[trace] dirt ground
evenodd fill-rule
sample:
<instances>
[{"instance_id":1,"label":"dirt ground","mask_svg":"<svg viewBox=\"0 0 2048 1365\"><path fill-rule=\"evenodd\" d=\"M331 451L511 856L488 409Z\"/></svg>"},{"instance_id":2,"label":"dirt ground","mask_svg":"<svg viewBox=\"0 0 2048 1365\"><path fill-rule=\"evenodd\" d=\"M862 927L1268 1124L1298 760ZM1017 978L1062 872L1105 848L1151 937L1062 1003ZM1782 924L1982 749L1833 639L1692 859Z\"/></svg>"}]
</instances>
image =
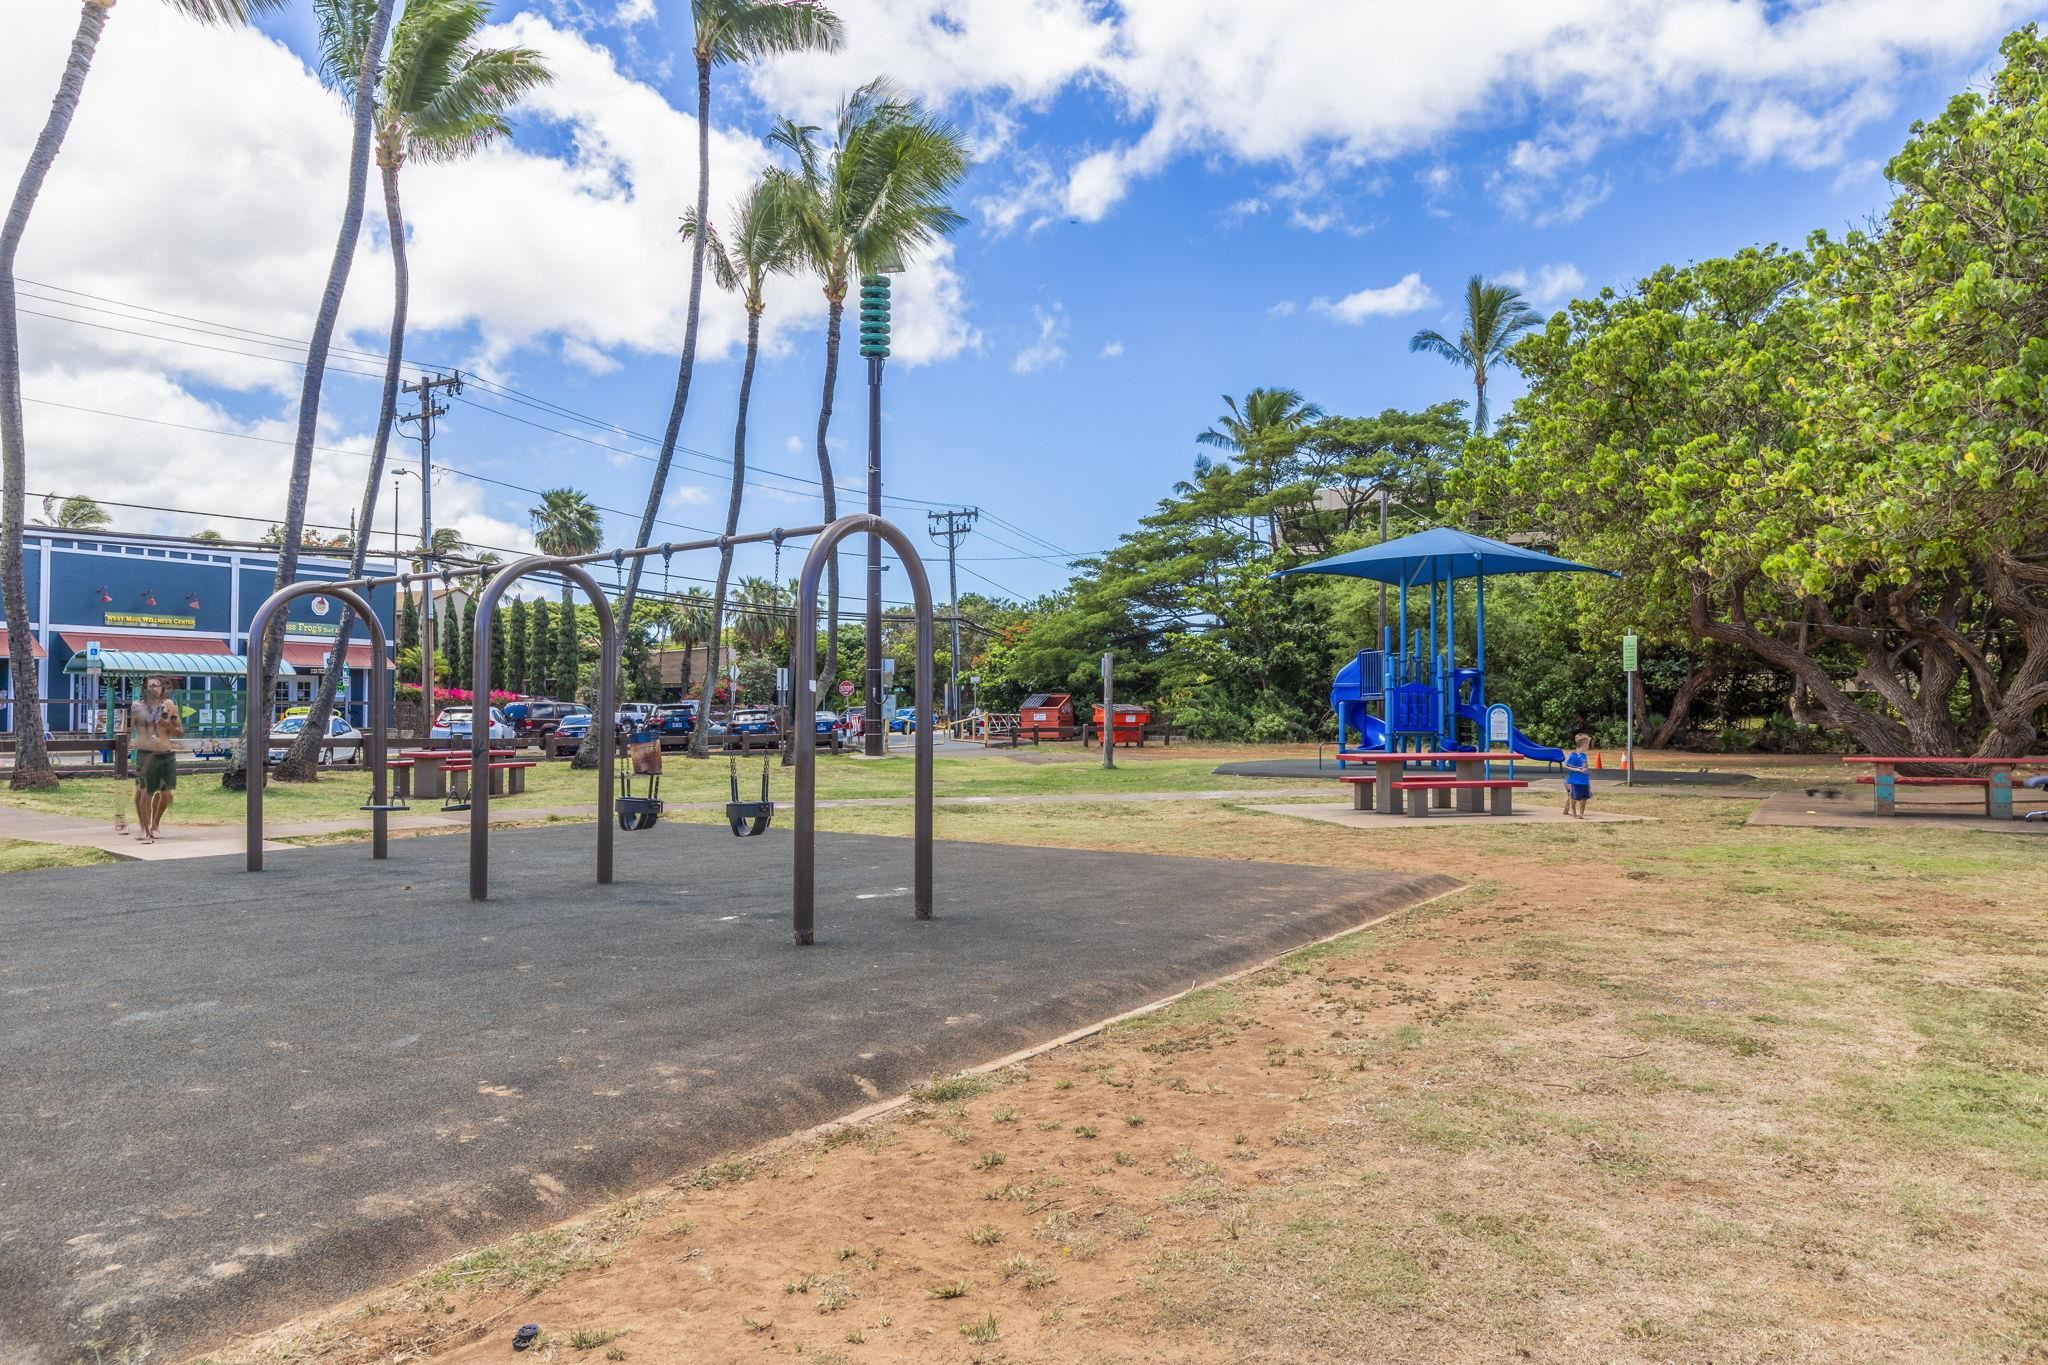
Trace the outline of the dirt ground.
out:
<instances>
[{"instance_id":1,"label":"dirt ground","mask_svg":"<svg viewBox=\"0 0 2048 1365\"><path fill-rule=\"evenodd\" d=\"M2035 842L1916 827L1893 832L1746 829L1749 799L1609 793L1595 800L1654 822L1373 835L1223 807L956 808L939 813L941 835L1453 872L1469 890L987 1076L940 1078L901 1108L682 1175L585 1220L484 1250L363 1300L206 1357L215 1363L502 1361L520 1323L544 1329L532 1360L682 1362L767 1360L1005 1362L2048 1360L2048 940ZM907 811L840 810L827 827L893 831Z\"/></svg>"}]
</instances>

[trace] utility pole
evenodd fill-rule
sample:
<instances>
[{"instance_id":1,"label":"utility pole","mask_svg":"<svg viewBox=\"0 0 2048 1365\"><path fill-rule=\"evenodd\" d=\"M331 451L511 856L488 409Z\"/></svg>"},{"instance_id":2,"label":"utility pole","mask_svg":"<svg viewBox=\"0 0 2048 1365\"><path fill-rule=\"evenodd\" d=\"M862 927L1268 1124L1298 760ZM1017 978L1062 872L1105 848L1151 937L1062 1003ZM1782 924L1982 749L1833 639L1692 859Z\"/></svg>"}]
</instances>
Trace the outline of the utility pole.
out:
<instances>
[{"instance_id":1,"label":"utility pole","mask_svg":"<svg viewBox=\"0 0 2048 1365\"><path fill-rule=\"evenodd\" d=\"M418 410L398 417L401 425L418 424L421 459L422 510L420 555L427 575L433 574L434 565L431 512L431 446L435 419L448 411L446 405L435 400L436 389L459 395L462 389L462 375L459 370L452 376L422 374L418 383L402 383L402 392L418 396ZM434 691L434 664L435 642L432 578L421 579L421 702L423 727L430 732L435 718Z\"/></svg>"},{"instance_id":2,"label":"utility pole","mask_svg":"<svg viewBox=\"0 0 2048 1365\"><path fill-rule=\"evenodd\" d=\"M929 532L934 541L944 545L947 551L949 586L949 608L951 635L951 661L945 695L948 719L957 720L960 714L958 679L962 664L957 580L956 551L959 544L971 530L979 514L978 509L928 512Z\"/></svg>"}]
</instances>

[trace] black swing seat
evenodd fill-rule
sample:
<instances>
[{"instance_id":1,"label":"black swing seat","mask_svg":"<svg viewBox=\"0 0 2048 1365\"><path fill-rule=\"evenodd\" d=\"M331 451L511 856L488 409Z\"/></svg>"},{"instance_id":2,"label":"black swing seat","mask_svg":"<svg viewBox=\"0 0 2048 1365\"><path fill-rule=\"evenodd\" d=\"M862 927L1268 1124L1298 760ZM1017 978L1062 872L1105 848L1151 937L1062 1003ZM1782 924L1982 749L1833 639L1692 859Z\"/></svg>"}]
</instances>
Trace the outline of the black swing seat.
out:
<instances>
[{"instance_id":1,"label":"black swing seat","mask_svg":"<svg viewBox=\"0 0 2048 1365\"><path fill-rule=\"evenodd\" d=\"M662 801L651 797L637 796L621 796L615 799L615 813L620 829L630 832L650 829L656 824L664 808Z\"/></svg>"},{"instance_id":2,"label":"black swing seat","mask_svg":"<svg viewBox=\"0 0 2048 1365\"><path fill-rule=\"evenodd\" d=\"M734 836L745 837L761 834L771 826L776 804L771 801L743 802L734 801L727 804L725 808L727 819Z\"/></svg>"},{"instance_id":3,"label":"black swing seat","mask_svg":"<svg viewBox=\"0 0 2048 1365\"><path fill-rule=\"evenodd\" d=\"M357 808L361 811L368 812L394 812L401 813L411 811L411 806L403 801L399 802L379 804L375 803L364 803Z\"/></svg>"}]
</instances>

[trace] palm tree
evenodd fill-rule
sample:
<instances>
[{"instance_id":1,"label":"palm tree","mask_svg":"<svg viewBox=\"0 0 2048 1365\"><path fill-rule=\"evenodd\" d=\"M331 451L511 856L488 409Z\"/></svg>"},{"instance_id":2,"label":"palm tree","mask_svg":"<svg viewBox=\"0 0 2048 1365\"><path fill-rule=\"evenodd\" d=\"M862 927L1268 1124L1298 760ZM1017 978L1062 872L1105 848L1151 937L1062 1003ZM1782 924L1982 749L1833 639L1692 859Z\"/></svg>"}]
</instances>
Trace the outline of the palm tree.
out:
<instances>
[{"instance_id":1,"label":"palm tree","mask_svg":"<svg viewBox=\"0 0 2048 1365\"><path fill-rule=\"evenodd\" d=\"M406 160L451 161L466 157L511 132L504 113L523 95L553 78L536 53L526 48L480 49L472 40L490 17L490 6L482 0L411 0L396 28L377 99L375 158L380 172L393 267L394 300L380 412L357 525L372 525L399 393L409 294L409 270L398 174ZM322 74L341 87L350 89L362 68L364 50L358 38L370 22L371 0L315 0L323 48ZM323 676L307 722L276 774L282 780L314 780L319 747L341 678L338 667ZM355 619L345 605L338 618L338 649L345 650ZM368 537L352 553L350 577L362 576Z\"/></svg>"},{"instance_id":2,"label":"palm tree","mask_svg":"<svg viewBox=\"0 0 2048 1365\"><path fill-rule=\"evenodd\" d=\"M23 542L26 520L26 438L20 383L21 365L14 265L36 201L68 134L113 3L109 0L82 0L78 25L53 103L22 172L0 234L0 596L4 604L17 750L10 783L14 789L46 789L58 781L45 750L31 620L25 588ZM245 24L256 11L280 8L285 0L169 0L175 9L203 23Z\"/></svg>"},{"instance_id":3,"label":"palm tree","mask_svg":"<svg viewBox=\"0 0 2048 1365\"><path fill-rule=\"evenodd\" d=\"M693 212L685 218L682 230L710 260L713 276L720 288L739 294L747 315L747 343L739 395L725 536L737 534L744 485L748 412L758 356L766 281L773 275L790 271L799 260L795 232L798 201L788 176L769 175L758 182L735 207L734 234L729 248L715 228ZM714 643L722 638L725 605L733 552L729 544L722 549L713 595L709 637ZM699 714L708 719L717 670L709 669L703 684ZM700 758L708 752L708 723L693 731L690 754Z\"/></svg>"},{"instance_id":4,"label":"palm tree","mask_svg":"<svg viewBox=\"0 0 2048 1365\"><path fill-rule=\"evenodd\" d=\"M586 495L572 488L561 488L543 491L540 504L529 510L537 546L545 555L578 556L595 552L602 540L600 515ZM594 739L597 724L612 724L613 717L598 717L571 763L578 767L593 767L598 762ZM563 696L574 696L580 661L573 651L563 650L569 657L557 661L563 676ZM561 589L565 639L573 638L575 617L571 584L565 576Z\"/></svg>"},{"instance_id":5,"label":"palm tree","mask_svg":"<svg viewBox=\"0 0 2048 1365\"><path fill-rule=\"evenodd\" d=\"M55 494L44 497L42 504L45 525L61 529L90 530L108 526L112 518L94 499L84 495L75 495L60 499Z\"/></svg>"},{"instance_id":6,"label":"palm tree","mask_svg":"<svg viewBox=\"0 0 2048 1365\"><path fill-rule=\"evenodd\" d=\"M694 220L701 223L709 218L710 106L712 69L717 65L742 64L767 56L807 50L834 50L840 45L841 23L836 15L815 0L690 0L697 79L698 176ZM706 258L706 239L700 234L693 241L691 278L678 376L668 419L635 544L641 547L651 544L655 522L676 447L692 383ZM632 560L621 602L622 619L630 619L646 557Z\"/></svg>"},{"instance_id":7,"label":"palm tree","mask_svg":"<svg viewBox=\"0 0 2048 1365\"><path fill-rule=\"evenodd\" d=\"M343 38L363 53L355 63L356 79L348 82L353 124L344 213L307 350L288 487L284 528L277 558L275 584L280 590L296 578L309 492L322 389L330 347L351 268L364 213L375 120L376 93L397 0L374 0L374 7L363 14L361 27ZM284 622L280 617L261 642L260 696L272 695L282 655Z\"/></svg>"},{"instance_id":8,"label":"palm tree","mask_svg":"<svg viewBox=\"0 0 2048 1365\"><path fill-rule=\"evenodd\" d=\"M711 599L703 589L694 587L688 590L670 606L667 616L668 638L671 646L681 649L683 653L681 687L686 694L691 686L691 652L708 639ZM716 672L716 659L709 663L708 671Z\"/></svg>"},{"instance_id":9,"label":"palm tree","mask_svg":"<svg viewBox=\"0 0 2048 1365\"><path fill-rule=\"evenodd\" d=\"M905 263L913 251L956 229L964 221L945 201L967 172L969 161L957 131L878 80L860 88L840 104L831 146L819 146L818 129L784 120L770 136L796 155L802 190L799 242L806 267L820 279L828 308L825 366L816 440L825 522L836 519L836 492L828 444L836 388L844 304L855 273L871 266ZM839 591L837 554L827 563L827 644L820 661L820 678L836 676Z\"/></svg>"},{"instance_id":10,"label":"palm tree","mask_svg":"<svg viewBox=\"0 0 2048 1365\"><path fill-rule=\"evenodd\" d=\"M444 562L465 557L468 546L460 531L455 528L443 526L434 529L430 545L423 547L415 546L410 562L414 573L424 573L430 562Z\"/></svg>"},{"instance_id":11,"label":"palm tree","mask_svg":"<svg viewBox=\"0 0 2048 1365\"><path fill-rule=\"evenodd\" d=\"M771 653L784 636L786 623L784 619L786 605L782 588L767 578L750 576L741 580L734 595L736 605L733 632L739 645L751 653Z\"/></svg>"},{"instance_id":12,"label":"palm tree","mask_svg":"<svg viewBox=\"0 0 2048 1365\"><path fill-rule=\"evenodd\" d=\"M1472 371L1475 385L1474 433L1484 436L1488 424L1487 389L1489 365L1505 362L1507 349L1525 332L1539 325L1541 320L1516 287L1486 283L1477 273L1468 282L1466 318L1463 331L1455 343L1431 328L1416 332L1409 343L1412 352L1430 352Z\"/></svg>"},{"instance_id":13,"label":"palm tree","mask_svg":"<svg viewBox=\"0 0 2048 1365\"><path fill-rule=\"evenodd\" d=\"M1229 450L1238 456L1240 463L1251 468L1269 496L1278 485L1280 473L1296 450L1309 426L1323 418L1324 411L1290 388L1256 388L1248 392L1242 404L1224 394L1225 411L1212 426L1195 436L1199 444ZM1277 531L1270 506L1268 510L1268 540L1277 547ZM1209 472L1198 463L1198 477Z\"/></svg>"}]
</instances>

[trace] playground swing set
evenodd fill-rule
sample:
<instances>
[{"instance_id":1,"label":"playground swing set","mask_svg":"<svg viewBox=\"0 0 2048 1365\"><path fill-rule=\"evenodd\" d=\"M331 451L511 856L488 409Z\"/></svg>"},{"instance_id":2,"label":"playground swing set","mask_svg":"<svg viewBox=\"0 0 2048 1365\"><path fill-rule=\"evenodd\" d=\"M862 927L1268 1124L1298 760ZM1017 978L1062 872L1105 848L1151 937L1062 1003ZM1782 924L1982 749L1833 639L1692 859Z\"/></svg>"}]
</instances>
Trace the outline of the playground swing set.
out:
<instances>
[{"instance_id":1,"label":"playground swing set","mask_svg":"<svg viewBox=\"0 0 2048 1365\"><path fill-rule=\"evenodd\" d=\"M1378 648L1364 649L1342 667L1331 684L1330 703L1338 721L1338 761L1376 759L1402 753L1418 754L1414 767L1443 768L1449 762L1430 755L1489 752L1500 743L1511 771L1516 758L1563 764L1564 749L1535 742L1519 729L1507 705L1489 700L1486 684L1485 588L1488 576L1563 572L1619 575L1537 551L1439 526L1283 571L1283 575L1314 574L1368 579L1398 589L1398 611L1392 620L1383 620ZM1457 584L1473 579L1473 662L1464 668L1457 664ZM1425 622L1411 626L1411 591L1426 590Z\"/></svg>"},{"instance_id":2,"label":"playground swing set","mask_svg":"<svg viewBox=\"0 0 2048 1365\"><path fill-rule=\"evenodd\" d=\"M578 556L529 556L497 570L476 600L476 639L487 643L498 602L514 583L532 573L552 573L584 591L598 618L601 640L597 716L614 716L621 640L611 604L584 565L661 554L666 565L676 552L773 541L778 562L785 537L815 537L800 578L792 675L815 693L817 599L826 564L841 540L862 533L885 541L897 554L913 592L916 617L917 663L913 817L913 907L916 920L933 918L933 761L932 740L933 608L930 584L914 541L882 517L856 513L822 525ZM617 771L615 727L601 723L593 728L599 747L596 882L606 886L613 881L613 819L628 832L653 828L663 811L659 736L643 732L630 737L628 770ZM814 943L816 727L793 726L796 778L792 916L796 944ZM382 657L387 637L361 592L377 586L447 583L470 574L443 573L290 584L260 604L250 626L250 639L261 641L277 616L300 596L321 592L345 602L370 631L373 656ZM489 781L492 759L488 726L472 726L467 798L449 797L442 809L470 813L469 890L472 902L489 900ZM405 801L389 799L387 696L373 688L366 757L371 769L372 798L360 808L372 814L372 859L388 859L388 815L411 809ZM754 837L769 830L776 812L764 758L760 801L740 800L736 757L730 769L729 827L736 837ZM245 793L246 870L263 870L264 773L252 767ZM267 708L251 707L243 738L246 753L265 753L270 738ZM472 679L475 696L490 695L490 649L477 649ZM262 649L249 655L247 696L261 695Z\"/></svg>"}]
</instances>

